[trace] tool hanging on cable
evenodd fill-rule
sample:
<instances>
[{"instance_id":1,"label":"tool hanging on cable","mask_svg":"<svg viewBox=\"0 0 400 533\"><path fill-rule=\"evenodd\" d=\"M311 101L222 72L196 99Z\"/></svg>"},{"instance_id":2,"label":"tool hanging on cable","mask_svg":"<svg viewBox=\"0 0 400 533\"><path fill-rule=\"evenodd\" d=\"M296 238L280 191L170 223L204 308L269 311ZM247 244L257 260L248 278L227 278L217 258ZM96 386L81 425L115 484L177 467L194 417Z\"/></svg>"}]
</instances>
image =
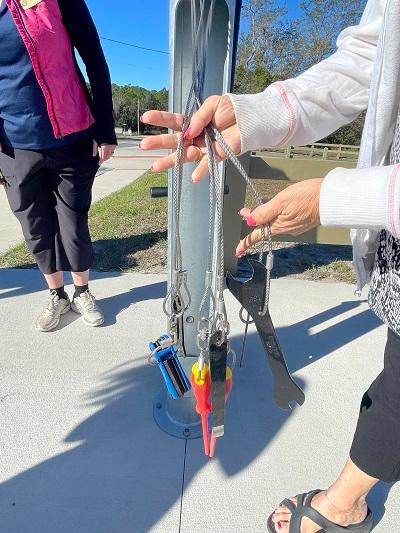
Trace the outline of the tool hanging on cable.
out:
<instances>
[{"instance_id":1,"label":"tool hanging on cable","mask_svg":"<svg viewBox=\"0 0 400 533\"><path fill-rule=\"evenodd\" d=\"M265 266L261 262L250 259L248 260L253 270L253 276L248 280L244 281L238 280L229 274L227 278L227 287L243 307L243 308L253 319L260 337L273 375L274 385L274 399L277 405L283 409L290 409L292 401L302 405L305 399L304 393L291 377L289 373L268 309L264 315L262 312L264 305L266 270Z\"/></svg>"},{"instance_id":2,"label":"tool hanging on cable","mask_svg":"<svg viewBox=\"0 0 400 533\"><path fill-rule=\"evenodd\" d=\"M196 403L195 408L201 419L204 449L204 453L208 456L210 452L209 435L208 417L212 410L210 401L211 387L211 381L209 368L208 364L204 364L202 370L199 371L198 363L195 363L192 368L191 383Z\"/></svg>"},{"instance_id":3,"label":"tool hanging on cable","mask_svg":"<svg viewBox=\"0 0 400 533\"><path fill-rule=\"evenodd\" d=\"M227 367L226 371L225 384L225 402L226 404L228 400L232 390L233 382L233 373L231 368ZM212 458L214 457L216 448L217 438L214 432L214 430L211 434L209 449L209 457Z\"/></svg>"},{"instance_id":4,"label":"tool hanging on cable","mask_svg":"<svg viewBox=\"0 0 400 533\"><path fill-rule=\"evenodd\" d=\"M214 457L217 439L216 435L214 431L209 432L208 416L213 412L213 406L211 403L211 388L212 386L210 370L208 365L204 364L203 369L199 377L198 363L195 363L192 368L191 381L193 391L196 402L195 408L201 419L204 451L205 455L210 457ZM232 369L228 366L226 369L225 379L220 379L225 382L225 387L224 402L226 403L232 390L233 374ZM217 422L214 418L214 424ZM214 371L214 378L216 376Z\"/></svg>"},{"instance_id":5,"label":"tool hanging on cable","mask_svg":"<svg viewBox=\"0 0 400 533\"><path fill-rule=\"evenodd\" d=\"M169 393L173 399L177 399L181 397L190 390L191 386L189 381L181 365L176 352L172 344L172 340L168 335L164 335L154 342L149 344L150 352L149 361L151 364L158 365L163 377Z\"/></svg>"}]
</instances>

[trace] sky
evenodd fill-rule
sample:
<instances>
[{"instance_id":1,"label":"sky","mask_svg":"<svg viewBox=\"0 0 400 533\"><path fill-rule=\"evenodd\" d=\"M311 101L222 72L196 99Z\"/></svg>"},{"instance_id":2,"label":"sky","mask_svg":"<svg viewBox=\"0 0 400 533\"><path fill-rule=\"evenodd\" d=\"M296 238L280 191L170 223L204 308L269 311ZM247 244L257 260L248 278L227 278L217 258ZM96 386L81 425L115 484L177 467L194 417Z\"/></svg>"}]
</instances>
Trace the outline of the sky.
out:
<instances>
[{"instance_id":1,"label":"sky","mask_svg":"<svg viewBox=\"0 0 400 533\"><path fill-rule=\"evenodd\" d=\"M111 39L168 52L168 34L169 24L168 20L169 0L118 0L114 3L107 0L86 0L100 36L106 38ZM112 81L120 85L130 84L157 90L168 86L168 55L146 51L103 40L101 40L103 48L110 69Z\"/></svg>"},{"instance_id":2,"label":"sky","mask_svg":"<svg viewBox=\"0 0 400 533\"><path fill-rule=\"evenodd\" d=\"M111 39L161 51L168 52L169 8L169 0L118 0L114 3L107 0L86 0L95 22L100 36L104 38L101 42L108 62L113 82L122 85L129 84L157 90L168 86L168 54L152 52L112 42L105 39ZM290 11L297 12L300 0L276 0L276 3L285 4L289 7Z\"/></svg>"}]
</instances>

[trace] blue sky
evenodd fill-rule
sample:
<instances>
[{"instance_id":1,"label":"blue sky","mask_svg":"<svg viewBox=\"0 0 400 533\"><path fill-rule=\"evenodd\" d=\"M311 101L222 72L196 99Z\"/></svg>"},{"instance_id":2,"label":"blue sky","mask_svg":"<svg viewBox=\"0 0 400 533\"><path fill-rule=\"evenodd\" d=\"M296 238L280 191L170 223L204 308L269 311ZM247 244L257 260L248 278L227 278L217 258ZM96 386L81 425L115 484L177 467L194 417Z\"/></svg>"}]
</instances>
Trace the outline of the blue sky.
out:
<instances>
[{"instance_id":1,"label":"blue sky","mask_svg":"<svg viewBox=\"0 0 400 533\"><path fill-rule=\"evenodd\" d=\"M100 36L145 47L168 51L168 16L169 0L118 0L114 3L107 0L86 0L95 22ZM121 85L126 84L139 85L149 89L160 89L168 85L168 55L145 51L102 40L102 44L110 69L112 81Z\"/></svg>"},{"instance_id":2,"label":"blue sky","mask_svg":"<svg viewBox=\"0 0 400 533\"><path fill-rule=\"evenodd\" d=\"M168 51L168 20L169 0L118 0L114 3L107 0L86 0L88 6L96 23L100 36L149 48ZM139 85L149 89L154 89L158 90L168 85L168 55L146 51L103 40L102 44L111 72L112 81L121 85L126 84ZM289 5L291 9L297 10L300 0L277 0L277 3Z\"/></svg>"}]
</instances>

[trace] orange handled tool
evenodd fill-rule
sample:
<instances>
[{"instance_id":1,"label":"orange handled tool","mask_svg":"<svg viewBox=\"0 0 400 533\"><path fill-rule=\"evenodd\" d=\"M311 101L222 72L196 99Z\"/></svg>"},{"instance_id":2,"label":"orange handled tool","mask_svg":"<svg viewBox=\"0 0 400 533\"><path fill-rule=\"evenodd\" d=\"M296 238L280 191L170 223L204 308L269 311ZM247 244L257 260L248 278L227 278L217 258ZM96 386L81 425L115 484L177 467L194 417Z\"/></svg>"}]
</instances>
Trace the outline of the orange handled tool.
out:
<instances>
[{"instance_id":1,"label":"orange handled tool","mask_svg":"<svg viewBox=\"0 0 400 533\"><path fill-rule=\"evenodd\" d=\"M210 397L211 391L211 380L209 368L208 364L204 364L203 368L200 373L198 363L195 363L192 368L192 373L190 379L196 403L195 409L201 418L203 438L204 448L204 453L208 456L210 452L209 443L208 420L208 416L211 411Z\"/></svg>"},{"instance_id":2,"label":"orange handled tool","mask_svg":"<svg viewBox=\"0 0 400 533\"><path fill-rule=\"evenodd\" d=\"M231 393L233 385L233 373L231 368L227 367L226 372L226 383L225 402L227 402ZM210 458L213 458L215 454L215 451L217 439L214 434L213 432L212 432L210 440L209 455Z\"/></svg>"}]
</instances>

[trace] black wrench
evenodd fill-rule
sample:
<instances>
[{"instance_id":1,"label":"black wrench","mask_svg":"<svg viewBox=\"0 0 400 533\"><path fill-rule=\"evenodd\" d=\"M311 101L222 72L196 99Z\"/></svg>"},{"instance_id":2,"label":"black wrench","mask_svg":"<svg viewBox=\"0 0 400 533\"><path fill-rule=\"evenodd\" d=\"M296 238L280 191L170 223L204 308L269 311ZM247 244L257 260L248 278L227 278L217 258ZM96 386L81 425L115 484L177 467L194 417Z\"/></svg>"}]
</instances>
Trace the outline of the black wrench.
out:
<instances>
[{"instance_id":1,"label":"black wrench","mask_svg":"<svg viewBox=\"0 0 400 533\"><path fill-rule=\"evenodd\" d=\"M227 275L227 285L229 290L253 319L261 339L274 380L274 401L280 408L286 410L291 409L291 402L295 402L300 405L304 404L305 398L304 392L291 377L268 310L265 314L261 314L264 304L266 291L267 269L259 260L247 259L253 270L253 274L251 278L244 281L239 280L235 278L229 273Z\"/></svg>"}]
</instances>

